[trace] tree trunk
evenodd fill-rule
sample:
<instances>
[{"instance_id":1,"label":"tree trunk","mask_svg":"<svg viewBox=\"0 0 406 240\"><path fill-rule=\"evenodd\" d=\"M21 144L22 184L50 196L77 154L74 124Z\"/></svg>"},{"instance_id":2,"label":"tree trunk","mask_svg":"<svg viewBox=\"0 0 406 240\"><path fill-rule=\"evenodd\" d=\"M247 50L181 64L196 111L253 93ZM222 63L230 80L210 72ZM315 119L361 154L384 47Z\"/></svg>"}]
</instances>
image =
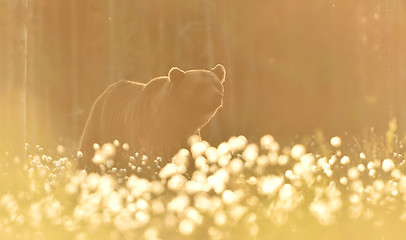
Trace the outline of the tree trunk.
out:
<instances>
[{"instance_id":1,"label":"tree trunk","mask_svg":"<svg viewBox=\"0 0 406 240\"><path fill-rule=\"evenodd\" d=\"M4 53L0 55L6 57L0 60L0 65L5 69L0 70L0 75L2 86L0 86L0 118L0 150L2 155L6 151L13 155L24 156L24 145L26 129L25 128L26 99L27 71L29 25L27 20L30 14L29 9L28 0L22 0L18 1L12 0L2 0L4 4L1 4L4 8L3 22L0 22L1 28L0 32L5 46Z\"/></svg>"}]
</instances>

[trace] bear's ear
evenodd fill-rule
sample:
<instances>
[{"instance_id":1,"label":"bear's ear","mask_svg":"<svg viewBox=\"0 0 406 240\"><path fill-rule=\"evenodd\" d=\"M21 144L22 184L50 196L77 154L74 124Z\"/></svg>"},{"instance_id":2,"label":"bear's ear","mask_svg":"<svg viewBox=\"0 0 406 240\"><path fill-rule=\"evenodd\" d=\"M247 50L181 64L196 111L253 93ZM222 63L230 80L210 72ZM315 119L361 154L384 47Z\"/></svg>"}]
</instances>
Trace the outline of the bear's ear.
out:
<instances>
[{"instance_id":1,"label":"bear's ear","mask_svg":"<svg viewBox=\"0 0 406 240\"><path fill-rule=\"evenodd\" d=\"M212 72L218 77L222 84L225 80L225 74L226 74L224 66L220 64L218 64L213 68L211 69L211 73Z\"/></svg>"},{"instance_id":2,"label":"bear's ear","mask_svg":"<svg viewBox=\"0 0 406 240\"><path fill-rule=\"evenodd\" d=\"M170 81L175 85L179 83L184 77L185 76L185 72L180 69L176 67L174 67L170 69L168 76Z\"/></svg>"}]
</instances>

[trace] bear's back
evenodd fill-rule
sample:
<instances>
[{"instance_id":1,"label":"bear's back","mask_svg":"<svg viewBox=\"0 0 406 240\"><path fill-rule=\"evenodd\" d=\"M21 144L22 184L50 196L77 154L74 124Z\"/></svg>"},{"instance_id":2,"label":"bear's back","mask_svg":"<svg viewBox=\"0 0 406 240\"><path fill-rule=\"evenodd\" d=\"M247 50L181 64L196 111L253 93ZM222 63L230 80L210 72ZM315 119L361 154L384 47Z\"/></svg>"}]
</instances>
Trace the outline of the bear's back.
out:
<instances>
[{"instance_id":1,"label":"bear's back","mask_svg":"<svg viewBox=\"0 0 406 240\"><path fill-rule=\"evenodd\" d=\"M117 133L117 124L115 123L115 119L128 114L127 112L130 107L128 105L140 96L145 87L145 84L125 80L121 80L111 85L98 97L93 105L86 123L84 131L80 140L79 149L80 151L84 152L87 157L86 161L93 156L94 152L93 145L95 143L102 144L107 142L111 142L117 137L113 136ZM120 133L125 130L123 129L119 130Z\"/></svg>"}]
</instances>

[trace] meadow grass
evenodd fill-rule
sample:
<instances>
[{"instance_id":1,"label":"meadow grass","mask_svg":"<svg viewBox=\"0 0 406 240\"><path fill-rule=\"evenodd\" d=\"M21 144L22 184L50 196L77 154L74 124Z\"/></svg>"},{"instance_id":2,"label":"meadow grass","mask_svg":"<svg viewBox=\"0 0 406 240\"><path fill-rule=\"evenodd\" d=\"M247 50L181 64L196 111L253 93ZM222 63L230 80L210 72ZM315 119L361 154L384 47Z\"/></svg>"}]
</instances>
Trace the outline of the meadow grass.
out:
<instances>
[{"instance_id":1,"label":"meadow grass","mask_svg":"<svg viewBox=\"0 0 406 240\"><path fill-rule=\"evenodd\" d=\"M160 170L157 177L152 180L140 178L133 174L125 174L110 164L114 157L114 148L121 147L118 142L97 147L99 156L95 158L110 174L87 173L75 168L75 158L64 156L66 148L58 145L57 153L50 157L40 146L26 146L26 159L5 155L0 162L0 239L143 239L147 240L168 239L352 239L402 239L402 229L406 220L406 179L404 154L405 150L401 139L396 135L396 121L392 121L385 136L379 136L371 131L370 135L363 139L334 137L326 139L320 131L306 141L290 146L282 146L270 135L263 136L259 142L249 142L245 136L232 137L216 147L194 135L189 140L190 148L180 150L170 163ZM188 166L193 161L196 170L188 174Z\"/></svg>"}]
</instances>

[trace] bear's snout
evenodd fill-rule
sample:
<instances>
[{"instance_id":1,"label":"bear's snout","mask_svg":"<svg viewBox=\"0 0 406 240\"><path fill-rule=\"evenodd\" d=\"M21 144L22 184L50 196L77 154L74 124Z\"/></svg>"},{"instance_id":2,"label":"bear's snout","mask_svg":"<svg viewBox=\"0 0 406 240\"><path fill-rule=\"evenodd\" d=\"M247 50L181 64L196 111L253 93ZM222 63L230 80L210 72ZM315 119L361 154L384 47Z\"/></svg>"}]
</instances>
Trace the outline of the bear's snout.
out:
<instances>
[{"instance_id":1,"label":"bear's snout","mask_svg":"<svg viewBox=\"0 0 406 240\"><path fill-rule=\"evenodd\" d=\"M208 107L216 109L218 107L222 105L222 100L223 96L220 92L216 91L207 99L207 101Z\"/></svg>"}]
</instances>

